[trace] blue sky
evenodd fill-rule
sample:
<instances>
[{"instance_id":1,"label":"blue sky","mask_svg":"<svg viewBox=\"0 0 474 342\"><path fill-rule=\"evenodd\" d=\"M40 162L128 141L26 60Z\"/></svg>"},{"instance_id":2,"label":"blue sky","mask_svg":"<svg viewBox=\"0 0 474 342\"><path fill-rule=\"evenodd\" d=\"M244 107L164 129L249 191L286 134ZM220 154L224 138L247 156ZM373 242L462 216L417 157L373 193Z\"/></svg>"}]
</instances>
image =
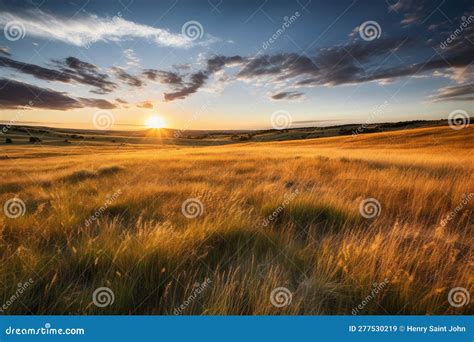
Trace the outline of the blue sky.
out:
<instances>
[{"instance_id":1,"label":"blue sky","mask_svg":"<svg viewBox=\"0 0 474 342\"><path fill-rule=\"evenodd\" d=\"M94 2L84 1L0 1L0 110L0 120L4 122L26 122L56 126L94 128L94 115L105 110L113 117L113 129L141 128L151 115L162 116L168 127L191 129L237 129L270 128L272 114L280 110L288 113L293 127L300 126L447 118L451 111L461 109L472 115L473 104L474 6L471 1L413 1L409 0L367 1L219 1L146 1L130 0Z\"/></svg>"}]
</instances>

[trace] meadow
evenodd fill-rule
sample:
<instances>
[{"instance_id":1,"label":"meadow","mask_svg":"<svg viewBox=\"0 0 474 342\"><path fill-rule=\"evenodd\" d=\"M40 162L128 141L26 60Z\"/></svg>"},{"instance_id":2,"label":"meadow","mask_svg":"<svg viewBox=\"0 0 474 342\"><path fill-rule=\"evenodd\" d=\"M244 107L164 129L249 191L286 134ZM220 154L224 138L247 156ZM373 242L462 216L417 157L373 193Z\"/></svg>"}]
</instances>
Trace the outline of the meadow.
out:
<instances>
[{"instance_id":1,"label":"meadow","mask_svg":"<svg viewBox=\"0 0 474 342\"><path fill-rule=\"evenodd\" d=\"M2 314L113 314L204 315L437 314L473 314L471 305L453 306L447 299L452 288L462 287L473 293L473 224L474 192L473 169L474 129L469 127L456 131L445 125L390 132L287 141L247 141L209 146L170 144L139 144L3 145L0 157L0 202L2 206L13 198L25 204L11 207L9 215L0 214L0 302ZM100 288L109 288L105 306L97 305L93 293Z\"/></svg>"}]
</instances>

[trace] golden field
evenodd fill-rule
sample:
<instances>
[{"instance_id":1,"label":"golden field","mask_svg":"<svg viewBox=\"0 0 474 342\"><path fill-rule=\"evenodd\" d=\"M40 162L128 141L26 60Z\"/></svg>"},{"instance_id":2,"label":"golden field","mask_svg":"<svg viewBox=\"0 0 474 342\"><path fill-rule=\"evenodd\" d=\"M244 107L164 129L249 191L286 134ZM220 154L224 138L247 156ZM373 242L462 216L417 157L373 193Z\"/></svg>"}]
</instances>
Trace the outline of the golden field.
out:
<instances>
[{"instance_id":1,"label":"golden field","mask_svg":"<svg viewBox=\"0 0 474 342\"><path fill-rule=\"evenodd\" d=\"M18 218L0 215L0 304L9 302L3 314L244 314L265 315L353 314L356 307L356 314L467 314L473 312L470 304L455 308L447 301L450 289L461 287L473 293L473 224L474 192L473 169L474 128L456 131L444 126L364 135L274 142L247 142L214 146L144 145L109 145L61 146L3 145L1 155L0 204L17 197L25 203L25 211ZM93 292L102 286L113 291L114 302L102 308L93 303ZM279 308L270 299L273 290L280 287L288 289L292 300ZM381 203L372 219L361 216L360 205L370 197ZM191 214L183 215L183 201L194 199L203 205L190 208ZM12 300L20 285L30 280L32 284ZM202 291L196 292L197 283L207 285Z\"/></svg>"}]
</instances>

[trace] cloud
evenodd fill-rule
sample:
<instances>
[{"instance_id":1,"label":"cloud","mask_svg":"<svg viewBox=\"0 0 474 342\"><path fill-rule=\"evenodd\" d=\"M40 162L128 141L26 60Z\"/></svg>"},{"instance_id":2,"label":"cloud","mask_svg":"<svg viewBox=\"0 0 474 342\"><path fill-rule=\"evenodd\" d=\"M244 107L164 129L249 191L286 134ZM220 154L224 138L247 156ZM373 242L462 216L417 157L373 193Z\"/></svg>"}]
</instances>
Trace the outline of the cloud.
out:
<instances>
[{"instance_id":1,"label":"cloud","mask_svg":"<svg viewBox=\"0 0 474 342\"><path fill-rule=\"evenodd\" d=\"M412 24L414 24L420 21L421 19L418 15L412 14L406 14L404 15L404 19L402 19L400 23L404 26L408 26Z\"/></svg>"},{"instance_id":2,"label":"cloud","mask_svg":"<svg viewBox=\"0 0 474 342\"><path fill-rule=\"evenodd\" d=\"M183 99L192 94L196 93L206 82L212 75L226 67L230 67L242 64L245 60L245 58L238 56L213 56L207 60L207 66L205 70L200 71L188 74L186 82L184 77L172 72L159 71L158 73L150 73L150 70L147 70L148 77L153 77L160 80L161 83L169 85L174 91L170 92L164 94L165 101L172 101L178 99Z\"/></svg>"},{"instance_id":3,"label":"cloud","mask_svg":"<svg viewBox=\"0 0 474 342\"><path fill-rule=\"evenodd\" d=\"M59 68L59 70L47 68L32 64L21 62L5 57L0 56L0 67L5 67L10 68L22 73L30 75L42 80L51 81L56 81L66 83L77 83L92 86L97 88L91 92L103 94L110 92L118 86L109 80L108 75L99 72L97 67L91 64L82 61L74 57L69 57L64 60L54 62Z\"/></svg>"},{"instance_id":4,"label":"cloud","mask_svg":"<svg viewBox=\"0 0 474 342\"><path fill-rule=\"evenodd\" d=\"M122 50L127 61L126 63L128 67L139 67L140 65L140 60L136 54L134 50L129 48L129 49Z\"/></svg>"},{"instance_id":5,"label":"cloud","mask_svg":"<svg viewBox=\"0 0 474 342\"><path fill-rule=\"evenodd\" d=\"M291 100L300 99L304 97L304 93L292 91L287 91L289 92L282 92L275 94L271 96L271 99L276 100L280 100L284 99Z\"/></svg>"},{"instance_id":6,"label":"cloud","mask_svg":"<svg viewBox=\"0 0 474 342\"><path fill-rule=\"evenodd\" d=\"M73 79L70 74L64 73L60 71L42 67L37 65L16 61L12 59L5 57L0 57L0 67L5 67L10 68L22 73L31 75L39 79L50 81L58 81L68 83L74 80Z\"/></svg>"},{"instance_id":7,"label":"cloud","mask_svg":"<svg viewBox=\"0 0 474 342\"><path fill-rule=\"evenodd\" d=\"M389 12L394 12L398 13L403 14L403 18L400 23L404 27L408 27L408 26L422 23L424 19L430 16L436 10L444 4L444 0L398 0L396 1L386 1L389 5L388 8Z\"/></svg>"},{"instance_id":8,"label":"cloud","mask_svg":"<svg viewBox=\"0 0 474 342\"><path fill-rule=\"evenodd\" d=\"M15 109L30 106L34 108L38 108L58 110L67 110L76 108L91 107L106 109L114 109L114 105L105 100L99 99L80 98L76 99L69 96L65 92L60 92L47 88L42 88L29 84L10 79L0 78L0 109Z\"/></svg>"},{"instance_id":9,"label":"cloud","mask_svg":"<svg viewBox=\"0 0 474 342\"><path fill-rule=\"evenodd\" d=\"M173 92L165 93L164 96L165 101L172 101L176 99L183 99L192 94L196 93L205 83L209 76L208 72L196 72L198 73L190 74L189 81L181 85L177 90Z\"/></svg>"},{"instance_id":10,"label":"cloud","mask_svg":"<svg viewBox=\"0 0 474 342\"><path fill-rule=\"evenodd\" d=\"M77 58L73 57L67 57L62 61L56 62L60 65L63 66L63 65L78 72L93 73L97 73L98 69L95 65L82 61Z\"/></svg>"},{"instance_id":11,"label":"cloud","mask_svg":"<svg viewBox=\"0 0 474 342\"><path fill-rule=\"evenodd\" d=\"M143 102L137 105L138 108L149 109L153 109L153 105L150 101L147 101Z\"/></svg>"},{"instance_id":12,"label":"cloud","mask_svg":"<svg viewBox=\"0 0 474 342\"><path fill-rule=\"evenodd\" d=\"M116 98L116 101L119 103L124 104L128 104L128 102L122 99L118 98Z\"/></svg>"},{"instance_id":13,"label":"cloud","mask_svg":"<svg viewBox=\"0 0 474 342\"><path fill-rule=\"evenodd\" d=\"M382 38L371 42L355 41L348 44L319 49L314 57L292 53L269 55L262 55L255 57L247 58L247 62L236 76L241 79L251 79L265 77L271 77L277 82L295 80L297 86L318 86L322 85L329 86L362 82L364 78L370 73L370 67L364 65L379 57L387 55L393 51L409 44L409 39Z\"/></svg>"},{"instance_id":14,"label":"cloud","mask_svg":"<svg viewBox=\"0 0 474 342\"><path fill-rule=\"evenodd\" d=\"M145 25L126 20L120 16L110 17L100 17L96 15L83 15L70 18L55 16L37 9L19 13L5 12L0 12L0 26L4 27L8 22L15 21L22 25L25 29L27 36L57 40L69 44L82 47L86 47L98 41L113 42L139 38L148 40L162 46L183 48L190 47L194 42L180 33L172 33L165 29ZM208 43L216 40L211 38L207 42ZM199 44L207 43L202 40Z\"/></svg>"},{"instance_id":15,"label":"cloud","mask_svg":"<svg viewBox=\"0 0 474 342\"><path fill-rule=\"evenodd\" d=\"M8 47L4 46L0 46L0 54L2 54L6 56L11 56L10 51L9 53L10 49Z\"/></svg>"},{"instance_id":16,"label":"cloud","mask_svg":"<svg viewBox=\"0 0 474 342\"><path fill-rule=\"evenodd\" d=\"M164 71L152 69L147 69L143 71L143 75L144 75L150 80L154 81L158 81L163 84L172 85L178 86L183 84L183 80L181 76L174 72Z\"/></svg>"},{"instance_id":17,"label":"cloud","mask_svg":"<svg viewBox=\"0 0 474 342\"><path fill-rule=\"evenodd\" d=\"M79 99L81 104L85 107L93 107L103 109L112 109L116 108L116 105L106 100L102 99L81 98L80 98Z\"/></svg>"},{"instance_id":18,"label":"cloud","mask_svg":"<svg viewBox=\"0 0 474 342\"><path fill-rule=\"evenodd\" d=\"M433 102L449 101L474 101L474 83L470 83L463 85L446 87L439 89L437 94L429 97Z\"/></svg>"},{"instance_id":19,"label":"cloud","mask_svg":"<svg viewBox=\"0 0 474 342\"><path fill-rule=\"evenodd\" d=\"M14 109L26 106L32 103L34 108L39 108L60 110L64 110L82 107L81 103L77 100L68 96L64 93L45 88L41 88L18 81L0 78L0 108L5 109Z\"/></svg>"},{"instance_id":20,"label":"cloud","mask_svg":"<svg viewBox=\"0 0 474 342\"><path fill-rule=\"evenodd\" d=\"M346 44L318 49L314 56L301 55L296 53L283 53L271 55L245 56L213 56L206 60L206 69L197 72L179 75L175 73L162 71L153 73L147 71L147 77L153 79L160 77L161 82L170 86L173 91L165 93L165 101L171 101L184 98L195 93L215 74L227 68L238 67L237 71L231 76L226 76L226 79L234 80L265 81L267 85L282 86L310 87L348 85L376 81L382 83L389 83L398 78L409 76L415 76L420 77L429 72L435 71L439 72L444 69L452 74L458 75L459 71L471 63L474 52L474 47L460 39L430 59L410 64L400 64L393 66L386 66L385 61L392 53L403 54L411 54L417 47L417 43L414 39L386 37L369 42L358 40L352 41ZM299 92L283 92L273 95L272 100L301 98L303 94ZM464 33L469 40L472 35L472 29L466 29Z\"/></svg>"},{"instance_id":21,"label":"cloud","mask_svg":"<svg viewBox=\"0 0 474 342\"><path fill-rule=\"evenodd\" d=\"M60 67L61 72L71 76L73 80L79 83L95 87L97 89L90 91L99 94L105 94L113 91L118 87L116 83L112 82L107 74L100 72L98 67L92 64L80 60L74 57L68 57L61 61L55 61Z\"/></svg>"},{"instance_id":22,"label":"cloud","mask_svg":"<svg viewBox=\"0 0 474 342\"><path fill-rule=\"evenodd\" d=\"M216 55L207 60L207 72L210 73L214 73L221 70L222 68L227 67L237 66L241 65L246 62L245 58L237 55L228 57L224 56L220 56Z\"/></svg>"},{"instance_id":23,"label":"cloud","mask_svg":"<svg viewBox=\"0 0 474 342\"><path fill-rule=\"evenodd\" d=\"M141 79L126 72L123 68L117 67L111 67L112 71L115 73L117 78L130 86L135 87L141 87L145 84L144 83Z\"/></svg>"}]
</instances>

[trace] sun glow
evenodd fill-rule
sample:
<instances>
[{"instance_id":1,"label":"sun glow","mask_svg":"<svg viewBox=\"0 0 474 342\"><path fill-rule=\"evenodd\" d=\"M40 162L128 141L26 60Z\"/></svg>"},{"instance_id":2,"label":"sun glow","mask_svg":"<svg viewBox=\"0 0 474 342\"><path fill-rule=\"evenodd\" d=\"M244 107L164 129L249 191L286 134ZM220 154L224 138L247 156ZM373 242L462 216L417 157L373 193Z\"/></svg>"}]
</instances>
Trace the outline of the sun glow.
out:
<instances>
[{"instance_id":1,"label":"sun glow","mask_svg":"<svg viewBox=\"0 0 474 342\"><path fill-rule=\"evenodd\" d=\"M145 123L148 128L158 129L160 128L164 128L166 124L164 120L160 117L155 115L148 118Z\"/></svg>"}]
</instances>

